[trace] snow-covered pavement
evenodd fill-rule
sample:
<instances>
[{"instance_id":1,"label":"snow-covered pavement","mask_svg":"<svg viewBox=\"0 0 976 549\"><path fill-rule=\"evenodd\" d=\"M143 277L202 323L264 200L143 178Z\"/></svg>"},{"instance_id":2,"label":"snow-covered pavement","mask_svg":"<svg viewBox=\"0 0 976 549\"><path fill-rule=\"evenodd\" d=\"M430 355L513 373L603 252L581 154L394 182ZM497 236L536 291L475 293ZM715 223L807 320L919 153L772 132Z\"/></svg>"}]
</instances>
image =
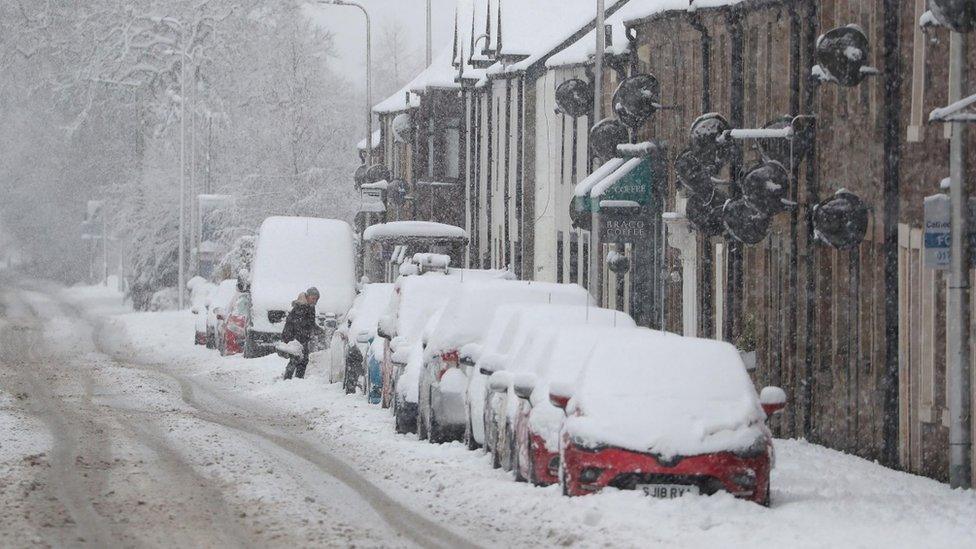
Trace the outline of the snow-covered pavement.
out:
<instances>
[{"instance_id":1,"label":"snow-covered pavement","mask_svg":"<svg viewBox=\"0 0 976 549\"><path fill-rule=\"evenodd\" d=\"M274 356L258 359L224 358L193 344L193 317L188 313L124 313L115 295L100 290L74 289L60 294L95 324L98 349L113 355L122 395L111 397L160 414L154 421L166 426L158 436L199 478L215 488L234 513L253 503L255 514L238 518L252 544L388 545L394 543L456 546L462 538L476 545L492 546L737 547L771 543L793 547L976 547L976 492L954 491L934 481L886 469L875 464L801 441L777 440L777 466L772 476L773 504L769 509L724 495L655 501L634 492L613 491L575 499L562 497L557 487L539 488L511 481L510 475L491 468L489 458L455 443L436 446L394 432L389 412L368 404L361 395L347 396L313 367L305 380L281 381L284 360ZM0 478L21 474L6 465L51 443L42 436L1 450ZM424 519L448 529L428 537L410 534L402 522ZM49 340L86 335L69 320L49 323ZM280 510L292 510L307 520L289 524ZM139 392L140 384L158 391L161 378L167 394ZM0 418L17 407L0 399ZM12 422L2 419L0 433L6 439ZM167 408L192 409L192 414L169 413ZM307 510L322 506L330 508L322 514ZM287 532L288 527L301 529L300 537ZM36 428L17 421L20 431ZM341 501L340 510L328 503Z\"/></svg>"}]
</instances>

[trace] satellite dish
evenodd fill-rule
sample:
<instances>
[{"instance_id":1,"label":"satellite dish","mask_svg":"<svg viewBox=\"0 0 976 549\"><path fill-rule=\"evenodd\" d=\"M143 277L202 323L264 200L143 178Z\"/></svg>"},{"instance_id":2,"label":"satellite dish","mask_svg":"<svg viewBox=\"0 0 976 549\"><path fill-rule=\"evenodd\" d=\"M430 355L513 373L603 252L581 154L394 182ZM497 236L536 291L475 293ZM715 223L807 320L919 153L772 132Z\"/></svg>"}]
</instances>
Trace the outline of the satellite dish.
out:
<instances>
[{"instance_id":1,"label":"satellite dish","mask_svg":"<svg viewBox=\"0 0 976 549\"><path fill-rule=\"evenodd\" d=\"M956 32L963 33L967 33L976 28L976 3L971 0L929 0L929 7L938 22Z\"/></svg>"},{"instance_id":2,"label":"satellite dish","mask_svg":"<svg viewBox=\"0 0 976 549\"><path fill-rule=\"evenodd\" d=\"M857 25L849 25L836 28L819 37L816 46L816 61L824 72L842 86L849 87L857 86L870 71L862 70L866 69L870 52L868 39L863 30Z\"/></svg>"},{"instance_id":3,"label":"satellite dish","mask_svg":"<svg viewBox=\"0 0 976 549\"><path fill-rule=\"evenodd\" d=\"M394 205L401 206L406 202L406 197L408 193L408 188L407 183L403 180L399 179L393 181L388 188L387 196L389 201Z\"/></svg>"},{"instance_id":4,"label":"satellite dish","mask_svg":"<svg viewBox=\"0 0 976 549\"><path fill-rule=\"evenodd\" d=\"M616 151L617 145L628 143L629 139L629 130L623 123L615 119L608 118L599 122L591 129L589 137L590 147L594 155L602 159L608 159L613 158L617 155Z\"/></svg>"},{"instance_id":5,"label":"satellite dish","mask_svg":"<svg viewBox=\"0 0 976 549\"><path fill-rule=\"evenodd\" d=\"M622 122L629 128L637 128L644 124L660 107L661 95L659 82L652 74L641 74L624 79L619 85L613 96L612 103L614 111Z\"/></svg>"},{"instance_id":6,"label":"satellite dish","mask_svg":"<svg viewBox=\"0 0 976 549\"><path fill-rule=\"evenodd\" d=\"M591 224L592 223L591 212L581 209L577 207L578 200L571 200L569 207L569 213L572 226L584 230L590 230Z\"/></svg>"},{"instance_id":7,"label":"satellite dish","mask_svg":"<svg viewBox=\"0 0 976 549\"><path fill-rule=\"evenodd\" d=\"M690 132L691 148L702 161L708 163L711 167L707 168L713 175L722 169L720 168L729 162L734 145L729 141L724 141L720 139L725 132L731 129L729 122L721 115L717 113L707 113L697 118L692 124Z\"/></svg>"},{"instance_id":8,"label":"satellite dish","mask_svg":"<svg viewBox=\"0 0 976 549\"><path fill-rule=\"evenodd\" d=\"M574 78L563 82L555 89L555 98L559 111L571 117L581 117L589 114L594 102L594 91L592 86L583 80Z\"/></svg>"},{"instance_id":9,"label":"satellite dish","mask_svg":"<svg viewBox=\"0 0 976 549\"><path fill-rule=\"evenodd\" d=\"M694 195L705 196L710 196L714 188L710 171L711 166L704 164L691 149L687 149L678 156L675 161L675 169L676 175L680 183L690 192Z\"/></svg>"},{"instance_id":10,"label":"satellite dish","mask_svg":"<svg viewBox=\"0 0 976 549\"><path fill-rule=\"evenodd\" d=\"M630 260L627 256L615 251L611 251L607 257L607 264L610 271L616 274L626 274L630 269Z\"/></svg>"},{"instance_id":11,"label":"satellite dish","mask_svg":"<svg viewBox=\"0 0 976 549\"><path fill-rule=\"evenodd\" d=\"M724 231L722 212L722 205L725 201L725 197L716 192L712 197L702 197L698 195L691 196L687 201L685 215L694 228L705 236L710 237L721 235Z\"/></svg>"},{"instance_id":12,"label":"satellite dish","mask_svg":"<svg viewBox=\"0 0 976 549\"><path fill-rule=\"evenodd\" d=\"M814 230L817 237L835 248L844 249L855 247L861 243L865 237L868 223L868 208L858 196L841 188L832 197L823 201L814 208Z\"/></svg>"},{"instance_id":13,"label":"satellite dish","mask_svg":"<svg viewBox=\"0 0 976 549\"><path fill-rule=\"evenodd\" d=\"M789 174L780 162L768 161L755 167L746 175L741 184L742 191L746 199L761 210L767 215L771 216L784 211L787 198L790 179Z\"/></svg>"},{"instance_id":14,"label":"satellite dish","mask_svg":"<svg viewBox=\"0 0 976 549\"><path fill-rule=\"evenodd\" d=\"M744 198L726 201L722 211L722 218L725 228L733 238L747 245L756 245L765 238L770 226L770 217L764 212Z\"/></svg>"},{"instance_id":15,"label":"satellite dish","mask_svg":"<svg viewBox=\"0 0 976 549\"><path fill-rule=\"evenodd\" d=\"M365 183L374 183L390 179L391 177L390 173L386 166L382 164L374 164L368 168L365 174Z\"/></svg>"},{"instance_id":16,"label":"satellite dish","mask_svg":"<svg viewBox=\"0 0 976 549\"><path fill-rule=\"evenodd\" d=\"M409 113L400 113L392 120L392 130L395 140L400 143L408 143L412 140L413 124L412 119Z\"/></svg>"},{"instance_id":17,"label":"satellite dish","mask_svg":"<svg viewBox=\"0 0 976 549\"><path fill-rule=\"evenodd\" d=\"M363 184L367 183L366 176L369 167L365 164L358 166L354 173L354 181L357 187Z\"/></svg>"}]
</instances>

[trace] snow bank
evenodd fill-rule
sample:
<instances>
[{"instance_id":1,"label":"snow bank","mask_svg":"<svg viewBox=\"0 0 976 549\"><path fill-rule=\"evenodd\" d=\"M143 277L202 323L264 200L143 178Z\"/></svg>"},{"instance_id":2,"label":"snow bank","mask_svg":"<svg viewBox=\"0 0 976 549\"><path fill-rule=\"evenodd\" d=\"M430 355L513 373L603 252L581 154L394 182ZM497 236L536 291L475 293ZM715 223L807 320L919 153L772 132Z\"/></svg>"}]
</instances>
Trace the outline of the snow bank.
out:
<instances>
[{"instance_id":1,"label":"snow bank","mask_svg":"<svg viewBox=\"0 0 976 549\"><path fill-rule=\"evenodd\" d=\"M272 310L289 311L296 296L313 285L322 293L317 306L318 312L345 315L352 303L356 288L352 229L345 221L299 217L271 217L262 222L255 254L251 288L253 328L259 332L281 332L283 321L272 325L266 314Z\"/></svg>"},{"instance_id":2,"label":"snow bank","mask_svg":"<svg viewBox=\"0 0 976 549\"><path fill-rule=\"evenodd\" d=\"M117 351L144 355L147 359L189 376L216 394L225 393L260 410L282 415L281 425L308 422L307 442L335 454L396 499L446 523L482 545L505 547L571 546L582 547L622 547L752 548L760 540L781 540L796 548L845 547L976 547L976 492L954 489L933 480L885 468L873 462L797 440L774 440L778 465L772 473L772 508L765 508L723 493L708 497L687 497L674 500L652 500L635 491L609 490L582 498L561 498L558 485L543 488L512 482L510 474L491 468L490 460L484 453L467 451L462 443L432 445L413 436L393 434L393 420L388 410L367 404L361 395L344 395L339 385L329 385L324 373L311 369L306 380L282 382L283 360L275 356L244 361L240 356L222 357L191 344L192 315L181 313L150 313L115 317L127 340L118 342Z\"/></svg>"},{"instance_id":3,"label":"snow bank","mask_svg":"<svg viewBox=\"0 0 976 549\"><path fill-rule=\"evenodd\" d=\"M585 446L608 445L665 456L690 455L747 448L766 434L765 417L752 382L735 347L725 342L692 338L647 331L640 335L607 336L595 346L567 409L566 432Z\"/></svg>"},{"instance_id":4,"label":"snow bank","mask_svg":"<svg viewBox=\"0 0 976 549\"><path fill-rule=\"evenodd\" d=\"M403 237L450 238L468 238L465 230L459 227L441 223L422 221L395 221L386 223L372 225L366 228L363 233L363 239L367 241Z\"/></svg>"}]
</instances>

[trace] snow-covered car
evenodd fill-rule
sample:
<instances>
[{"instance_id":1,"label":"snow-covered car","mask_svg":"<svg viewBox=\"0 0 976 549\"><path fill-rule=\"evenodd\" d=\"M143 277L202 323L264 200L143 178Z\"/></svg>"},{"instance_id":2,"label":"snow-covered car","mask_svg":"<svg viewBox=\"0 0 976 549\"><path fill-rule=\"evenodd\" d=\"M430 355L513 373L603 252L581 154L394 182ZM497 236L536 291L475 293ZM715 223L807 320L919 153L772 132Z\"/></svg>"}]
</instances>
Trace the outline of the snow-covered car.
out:
<instances>
[{"instance_id":1,"label":"snow-covered car","mask_svg":"<svg viewBox=\"0 0 976 549\"><path fill-rule=\"evenodd\" d=\"M381 406L393 408L398 432L416 432L417 385L422 357L416 362L417 368L411 371L410 384L401 379L418 346L422 350L422 337L427 326L462 283L496 279L506 279L512 277L508 271L492 270L445 269L428 271L418 275L401 276L394 285L394 291L386 311L381 317L379 324L379 335L383 340L383 357L381 363Z\"/></svg>"},{"instance_id":2,"label":"snow-covered car","mask_svg":"<svg viewBox=\"0 0 976 549\"><path fill-rule=\"evenodd\" d=\"M216 349L219 341L218 334L218 329L220 321L218 318L218 312L226 311L228 306L238 289L238 279L227 279L220 282L214 290L210 293L206 301L206 321L207 343L208 348Z\"/></svg>"},{"instance_id":3,"label":"snow-covered car","mask_svg":"<svg viewBox=\"0 0 976 549\"><path fill-rule=\"evenodd\" d=\"M218 318L220 322L218 326L218 349L222 357L226 356L243 353L244 347L244 339L250 311L250 297L249 293L237 291L226 309L218 313Z\"/></svg>"},{"instance_id":4,"label":"snow-covered car","mask_svg":"<svg viewBox=\"0 0 976 549\"><path fill-rule=\"evenodd\" d=\"M195 317L195 323L194 345L207 345L208 341L206 314L206 304L209 297L216 287L216 286L200 276L195 276L187 282L186 286L190 293L191 312Z\"/></svg>"},{"instance_id":5,"label":"snow-covered car","mask_svg":"<svg viewBox=\"0 0 976 549\"><path fill-rule=\"evenodd\" d=\"M692 494L712 494L722 490L768 506L770 493L770 472L775 460L770 431L766 425L767 416L785 407L785 394L778 388L766 388L762 405L737 349L725 342L649 332L641 336L605 337L594 349L575 384L550 385L550 401L567 412L560 440L560 481L564 494L575 496L597 492L606 486L640 490L651 497L668 498Z\"/></svg>"},{"instance_id":6,"label":"snow-covered car","mask_svg":"<svg viewBox=\"0 0 976 549\"><path fill-rule=\"evenodd\" d=\"M594 304L589 293L579 285L521 281L506 281L490 280L460 286L444 309L439 321L432 329L424 349L424 365L419 382L419 414L418 435L434 443L462 439L468 422L466 400L468 381L467 374L461 363L461 351L468 345L481 343L498 307L508 304L543 304L589 306Z\"/></svg>"},{"instance_id":7,"label":"snow-covered car","mask_svg":"<svg viewBox=\"0 0 976 549\"><path fill-rule=\"evenodd\" d=\"M347 315L347 325L337 332L346 351L342 353L344 370L343 379L348 392L361 384L371 403L379 403L381 386L380 371L380 362L382 355L382 345L376 341L378 320L388 305L393 293L393 284L377 283L364 285L354 301ZM352 353L355 348L359 353Z\"/></svg>"},{"instance_id":8,"label":"snow-covered car","mask_svg":"<svg viewBox=\"0 0 976 549\"><path fill-rule=\"evenodd\" d=\"M548 485L558 483L559 456L559 437L565 417L563 410L556 407L549 401L549 386L571 383L577 379L595 346L606 339L624 340L629 337L642 337L647 328L636 328L632 327L583 325L579 326L541 326L533 328L524 339L526 343L501 364L512 370L491 372L492 385L505 397L505 406L486 408L495 412L499 407L507 413L497 415L504 418L510 427L506 437L496 437L500 448L497 454L508 458L517 480L527 480L536 485ZM495 432L506 432L493 422ZM496 399L496 404L502 404L502 399ZM496 459L501 465L502 457Z\"/></svg>"},{"instance_id":9,"label":"snow-covered car","mask_svg":"<svg viewBox=\"0 0 976 549\"><path fill-rule=\"evenodd\" d=\"M250 291L252 308L245 338L245 357L256 357L274 352L274 343L279 339L292 303L300 293L311 287L316 287L321 295L316 307L318 322L326 331L321 340L328 342L335 329L343 322L355 296L354 238L351 227L345 221L306 217L269 217L261 224L253 262Z\"/></svg>"},{"instance_id":10,"label":"snow-covered car","mask_svg":"<svg viewBox=\"0 0 976 549\"><path fill-rule=\"evenodd\" d=\"M543 329L566 329L579 326L596 333L602 333L601 328L626 330L636 328L636 322L627 314L616 310L572 305L544 305L519 306L501 326L492 326L504 334L498 339L508 339L505 343L493 343L486 337L482 358L471 373L470 378L480 377L485 382L469 384L469 403L481 398L483 430L486 434L486 448L492 456L493 465L508 470L516 469L516 477L520 480L525 479L515 467L516 423L520 404L513 387L513 376L532 371L550 355L555 353L564 354L565 349L540 349L546 339L538 332ZM580 348L569 341L559 341L560 345L575 349ZM475 413L470 413L471 424L474 428L478 419ZM580 334L580 340L586 340L592 337ZM503 311L501 307L496 315L496 321ZM477 392L479 386L484 388Z\"/></svg>"}]
</instances>

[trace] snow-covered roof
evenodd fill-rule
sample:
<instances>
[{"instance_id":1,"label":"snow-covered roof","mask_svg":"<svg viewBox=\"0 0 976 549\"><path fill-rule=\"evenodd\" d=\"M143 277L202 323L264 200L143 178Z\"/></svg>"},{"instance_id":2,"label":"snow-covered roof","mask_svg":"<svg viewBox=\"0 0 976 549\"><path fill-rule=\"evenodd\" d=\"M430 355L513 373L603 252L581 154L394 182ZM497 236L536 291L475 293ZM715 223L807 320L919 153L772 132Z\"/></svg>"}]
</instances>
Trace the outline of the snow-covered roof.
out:
<instances>
[{"instance_id":1,"label":"snow-covered roof","mask_svg":"<svg viewBox=\"0 0 976 549\"><path fill-rule=\"evenodd\" d=\"M426 350L427 357L452 349L459 350L462 346L472 343L480 342L498 307L507 304L519 304L542 303L585 306L594 304L591 294L579 285L524 281L501 281L494 280L462 285L445 308L438 325L433 331Z\"/></svg>"},{"instance_id":2,"label":"snow-covered roof","mask_svg":"<svg viewBox=\"0 0 976 549\"><path fill-rule=\"evenodd\" d=\"M606 18L606 24L612 26L612 44L605 49L607 54L619 55L629 51L630 44L626 37L626 23L669 11L694 11L698 9L719 7L738 3L743 0L694 0L690 3L686 0L630 0L616 12ZM575 43L557 53L547 60L546 67L553 68L586 64L591 63L596 50L595 31L591 31Z\"/></svg>"},{"instance_id":3,"label":"snow-covered roof","mask_svg":"<svg viewBox=\"0 0 976 549\"><path fill-rule=\"evenodd\" d=\"M372 134L372 148L375 149L379 147L381 142L381 130L377 128ZM364 137L357 145L357 149L361 151L366 151L366 140Z\"/></svg>"},{"instance_id":4,"label":"snow-covered roof","mask_svg":"<svg viewBox=\"0 0 976 549\"><path fill-rule=\"evenodd\" d=\"M611 174L594 184L589 194L593 198L599 198L612 186L629 174L645 160L643 158L637 157L626 160L618 169Z\"/></svg>"},{"instance_id":5,"label":"snow-covered roof","mask_svg":"<svg viewBox=\"0 0 976 549\"><path fill-rule=\"evenodd\" d=\"M607 445L665 456L686 456L745 449L768 436L764 414L754 387L737 349L729 343L649 331L640 334L608 335L594 348L573 393L567 412L566 433L587 446Z\"/></svg>"},{"instance_id":6,"label":"snow-covered roof","mask_svg":"<svg viewBox=\"0 0 976 549\"><path fill-rule=\"evenodd\" d=\"M366 228L363 233L363 239L367 241L376 239L402 237L455 238L466 238L467 234L465 230L459 227L441 223L422 221L395 221L386 223L372 225Z\"/></svg>"},{"instance_id":7,"label":"snow-covered roof","mask_svg":"<svg viewBox=\"0 0 976 549\"><path fill-rule=\"evenodd\" d=\"M574 190L574 195L578 197L583 197L588 196L593 188L604 179L612 174L619 168L625 164L626 159L620 158L613 158L606 162L577 184Z\"/></svg>"},{"instance_id":8,"label":"snow-covered roof","mask_svg":"<svg viewBox=\"0 0 976 549\"><path fill-rule=\"evenodd\" d=\"M514 353L526 342L537 339L539 329L551 329L557 331L570 326L584 326L589 329L604 326L631 328L636 326L635 321L626 313L610 309L589 306L571 305L552 305L547 303L506 304L498 308L484 335L480 356L486 360L494 362L503 369L518 372L532 371L535 367L532 361L525 362L517 360L518 356Z\"/></svg>"},{"instance_id":9,"label":"snow-covered roof","mask_svg":"<svg viewBox=\"0 0 976 549\"><path fill-rule=\"evenodd\" d=\"M502 3L502 44L501 55L526 55L525 59L504 67L497 65L489 69L489 73L502 73L523 70L550 53L574 34L594 20L596 15L595 3L591 0L527 0L516 4L510 3ZM620 0L606 0L606 8L611 10Z\"/></svg>"},{"instance_id":10,"label":"snow-covered roof","mask_svg":"<svg viewBox=\"0 0 976 549\"><path fill-rule=\"evenodd\" d=\"M410 83L409 83L395 93L373 107L373 112L380 114L390 114L408 110L414 108L420 107L420 99L417 94L410 92Z\"/></svg>"},{"instance_id":11,"label":"snow-covered roof","mask_svg":"<svg viewBox=\"0 0 976 549\"><path fill-rule=\"evenodd\" d=\"M380 114L390 114L420 107L420 95L430 89L455 89L461 86L455 81L457 70L452 63L453 46L449 45L440 51L432 60L431 65L422 71L412 80L397 92L373 107L373 112Z\"/></svg>"}]
</instances>

